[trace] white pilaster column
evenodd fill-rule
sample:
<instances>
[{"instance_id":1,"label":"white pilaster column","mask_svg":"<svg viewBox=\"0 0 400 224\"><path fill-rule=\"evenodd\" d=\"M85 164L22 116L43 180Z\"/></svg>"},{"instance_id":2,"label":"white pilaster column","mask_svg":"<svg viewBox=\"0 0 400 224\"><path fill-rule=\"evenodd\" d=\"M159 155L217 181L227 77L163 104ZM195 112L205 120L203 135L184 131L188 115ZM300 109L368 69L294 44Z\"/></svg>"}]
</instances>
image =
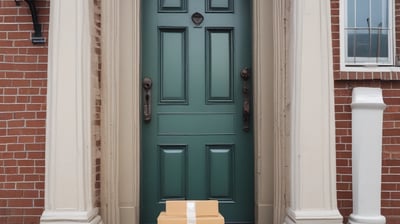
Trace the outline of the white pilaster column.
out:
<instances>
[{"instance_id":1,"label":"white pilaster column","mask_svg":"<svg viewBox=\"0 0 400 224\"><path fill-rule=\"evenodd\" d=\"M383 112L385 105L383 101L382 92L381 88L370 88L360 87L353 89L352 114L352 160L353 212L349 218L349 224L382 224L386 223L385 217L381 215L381 187L382 153L382 134Z\"/></svg>"},{"instance_id":2,"label":"white pilaster column","mask_svg":"<svg viewBox=\"0 0 400 224\"><path fill-rule=\"evenodd\" d=\"M290 200L286 218L286 224L299 223L338 223L342 223L342 218L337 208L336 187L335 142L333 74L332 67L332 57L330 17L330 0L291 0L291 5L289 35L289 76L291 84L290 89L291 93L290 112L291 116L290 125Z\"/></svg>"},{"instance_id":3,"label":"white pilaster column","mask_svg":"<svg viewBox=\"0 0 400 224\"><path fill-rule=\"evenodd\" d=\"M92 120L93 110L93 93L92 82L94 65L92 59L94 57L92 45L93 7L93 1L87 0L52 0L50 4L50 24L49 47L48 82L46 142L46 167L45 190L45 210L41 218L41 224L71 224L75 223L84 224L94 224L101 223L101 219L98 213L98 209L94 207L93 155L93 124Z\"/></svg>"}]
</instances>

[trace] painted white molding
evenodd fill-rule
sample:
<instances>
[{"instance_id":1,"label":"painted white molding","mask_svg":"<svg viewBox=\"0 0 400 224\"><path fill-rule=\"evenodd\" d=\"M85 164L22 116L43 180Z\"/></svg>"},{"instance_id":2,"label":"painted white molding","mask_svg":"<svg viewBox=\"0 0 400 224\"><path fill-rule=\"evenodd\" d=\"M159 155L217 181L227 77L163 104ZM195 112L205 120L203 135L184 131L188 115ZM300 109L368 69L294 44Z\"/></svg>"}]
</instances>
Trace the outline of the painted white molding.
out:
<instances>
[{"instance_id":1,"label":"painted white molding","mask_svg":"<svg viewBox=\"0 0 400 224\"><path fill-rule=\"evenodd\" d=\"M274 203L273 224L283 223L286 213L286 198L288 194L288 174L287 165L288 159L287 143L288 139L287 114L288 114L287 107L288 106L287 97L288 93L286 64L287 56L287 36L286 32L287 26L287 0L273 0L273 30L274 72L273 74L274 84L274 136Z\"/></svg>"},{"instance_id":2,"label":"painted white molding","mask_svg":"<svg viewBox=\"0 0 400 224\"><path fill-rule=\"evenodd\" d=\"M139 223L140 189L140 170L141 122L141 100L140 100L142 88L140 71L141 67L140 55L141 51L141 11L140 0L117 0L119 3L119 21L118 25L119 39L119 60L117 66L119 66L119 80L117 89L119 97L119 105L118 109L119 123L119 134L118 138L119 146L117 149L119 154L118 171L119 178L116 184L118 192L118 204L120 224L124 224Z\"/></svg>"},{"instance_id":3,"label":"painted white molding","mask_svg":"<svg viewBox=\"0 0 400 224\"><path fill-rule=\"evenodd\" d=\"M141 89L140 80L140 0L109 0L102 1L103 37L103 81L103 121L102 134L102 164L104 164L102 172L102 211L104 215L106 224L112 224L139 223L140 174L140 93Z\"/></svg>"},{"instance_id":4,"label":"painted white molding","mask_svg":"<svg viewBox=\"0 0 400 224\"><path fill-rule=\"evenodd\" d=\"M101 219L98 215L98 208L93 208L92 210L88 211L44 211L43 215L41 216L42 220L46 220L46 224L50 223L54 224L59 223L66 223L64 222L68 221L71 223L101 223Z\"/></svg>"},{"instance_id":5,"label":"painted white molding","mask_svg":"<svg viewBox=\"0 0 400 224\"><path fill-rule=\"evenodd\" d=\"M93 2L78 0L52 0L50 6L50 21L48 79L47 110L46 143L45 209L40 222L44 224L72 223L86 223L95 224L102 223L97 208L94 208L94 144L93 121L94 89L92 83L92 76L94 71L92 37L94 26Z\"/></svg>"},{"instance_id":6,"label":"painted white molding","mask_svg":"<svg viewBox=\"0 0 400 224\"><path fill-rule=\"evenodd\" d=\"M334 115L332 54L330 16L330 0L291 0L291 6L289 36L289 78L291 82L290 129L290 203L285 222L289 224L302 223L342 223L342 217L337 209L336 188L335 134Z\"/></svg>"},{"instance_id":7,"label":"painted white molding","mask_svg":"<svg viewBox=\"0 0 400 224\"><path fill-rule=\"evenodd\" d=\"M291 209L288 209L288 214L285 221L286 224L333 224L342 223L342 219L341 218L339 223L338 218L338 212L334 210L330 209L324 210L316 210L304 211L306 210L300 211L295 211Z\"/></svg>"},{"instance_id":8,"label":"painted white molding","mask_svg":"<svg viewBox=\"0 0 400 224\"><path fill-rule=\"evenodd\" d=\"M383 101L382 93L382 89L378 88L373 88L359 87L353 89L352 112L352 169L353 211L349 218L349 224L382 224L386 223L385 217L381 215L381 181L382 159L382 138L383 112L386 106Z\"/></svg>"},{"instance_id":9,"label":"painted white molding","mask_svg":"<svg viewBox=\"0 0 400 224\"><path fill-rule=\"evenodd\" d=\"M274 119L272 105L274 101L274 84L273 75L275 66L273 57L274 47L274 35L272 31L274 22L273 17L273 1L255 0L253 3L253 62L253 78L254 126L254 148L255 178L255 223L270 223L273 221L274 203L274 185L273 181L274 175L274 164L273 156L275 148L273 147L274 141ZM277 195L285 189L278 189Z\"/></svg>"},{"instance_id":10,"label":"painted white molding","mask_svg":"<svg viewBox=\"0 0 400 224\"><path fill-rule=\"evenodd\" d=\"M120 1L101 1L102 45L102 85L101 89L102 93L102 122L101 139L102 143L101 171L101 211L103 220L105 224L120 223L119 206L119 193L118 189L119 175L119 111L119 65L119 51L120 47L119 36L120 32L119 23L119 13Z\"/></svg>"}]
</instances>

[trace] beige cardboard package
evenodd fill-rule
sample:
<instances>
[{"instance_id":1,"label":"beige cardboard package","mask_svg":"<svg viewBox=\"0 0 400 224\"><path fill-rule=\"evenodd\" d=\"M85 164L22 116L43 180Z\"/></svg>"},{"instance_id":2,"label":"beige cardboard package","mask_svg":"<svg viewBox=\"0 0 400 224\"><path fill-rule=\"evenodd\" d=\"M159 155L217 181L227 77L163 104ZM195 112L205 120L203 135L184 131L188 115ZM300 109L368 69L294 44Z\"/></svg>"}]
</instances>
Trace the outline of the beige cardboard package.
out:
<instances>
[{"instance_id":1,"label":"beige cardboard package","mask_svg":"<svg viewBox=\"0 0 400 224\"><path fill-rule=\"evenodd\" d=\"M191 206L195 209L195 213L197 217L208 216L218 216L219 214L218 205L218 201L216 200L207 200L189 201L185 201L182 200L178 201L167 201L166 204L166 212L168 216L186 216L187 212L190 211L190 206Z\"/></svg>"},{"instance_id":2,"label":"beige cardboard package","mask_svg":"<svg viewBox=\"0 0 400 224\"><path fill-rule=\"evenodd\" d=\"M206 216L190 218L183 216L170 216L166 215L166 212L161 212L157 219L158 223L159 224L224 224L224 219L220 214L217 216Z\"/></svg>"},{"instance_id":3,"label":"beige cardboard package","mask_svg":"<svg viewBox=\"0 0 400 224\"><path fill-rule=\"evenodd\" d=\"M186 201L180 200L182 201L166 201L166 212L161 212L157 220L159 224L224 224L224 220L223 215L219 214L218 207L218 201L214 200L187 201Z\"/></svg>"}]
</instances>

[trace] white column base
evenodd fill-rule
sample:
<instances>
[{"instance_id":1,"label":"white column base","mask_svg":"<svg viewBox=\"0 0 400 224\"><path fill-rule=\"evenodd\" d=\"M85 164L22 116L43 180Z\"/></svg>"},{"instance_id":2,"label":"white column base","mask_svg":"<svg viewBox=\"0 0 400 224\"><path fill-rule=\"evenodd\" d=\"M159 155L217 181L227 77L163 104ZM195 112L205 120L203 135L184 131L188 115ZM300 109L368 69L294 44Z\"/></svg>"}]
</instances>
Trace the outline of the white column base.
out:
<instances>
[{"instance_id":1,"label":"white column base","mask_svg":"<svg viewBox=\"0 0 400 224\"><path fill-rule=\"evenodd\" d=\"M363 216L351 214L349 217L349 224L384 224L386 223L386 219L385 217L380 215L378 216Z\"/></svg>"},{"instance_id":2,"label":"white column base","mask_svg":"<svg viewBox=\"0 0 400 224\"><path fill-rule=\"evenodd\" d=\"M40 223L43 224L78 224L76 223L83 224L103 224L101 217L98 214L98 209L96 208L90 211L44 211L41 218Z\"/></svg>"},{"instance_id":3,"label":"white column base","mask_svg":"<svg viewBox=\"0 0 400 224\"><path fill-rule=\"evenodd\" d=\"M339 210L329 210L307 211L294 211L290 209L288 209L284 224L342 224L343 222L343 218L338 211Z\"/></svg>"}]
</instances>

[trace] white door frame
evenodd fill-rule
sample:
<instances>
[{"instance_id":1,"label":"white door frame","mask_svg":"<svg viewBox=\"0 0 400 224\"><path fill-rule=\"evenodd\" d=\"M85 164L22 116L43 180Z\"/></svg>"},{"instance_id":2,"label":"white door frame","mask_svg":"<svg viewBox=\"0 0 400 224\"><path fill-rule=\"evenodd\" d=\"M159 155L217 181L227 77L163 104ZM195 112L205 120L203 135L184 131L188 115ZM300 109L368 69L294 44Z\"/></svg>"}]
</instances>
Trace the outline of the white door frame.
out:
<instances>
[{"instance_id":1,"label":"white door frame","mask_svg":"<svg viewBox=\"0 0 400 224\"><path fill-rule=\"evenodd\" d=\"M104 0L102 4L102 102L103 108L102 127L102 180L101 187L102 217L105 223L139 223L140 171L140 126L141 122L140 107L141 85L140 64L140 0ZM253 48L254 116L255 150L254 154L255 162L255 223L282 223L284 218L286 205L284 200L287 190L286 169L286 121L285 117L286 109L287 89L285 65L286 51L285 22L286 9L284 0L253 0Z\"/></svg>"}]
</instances>

